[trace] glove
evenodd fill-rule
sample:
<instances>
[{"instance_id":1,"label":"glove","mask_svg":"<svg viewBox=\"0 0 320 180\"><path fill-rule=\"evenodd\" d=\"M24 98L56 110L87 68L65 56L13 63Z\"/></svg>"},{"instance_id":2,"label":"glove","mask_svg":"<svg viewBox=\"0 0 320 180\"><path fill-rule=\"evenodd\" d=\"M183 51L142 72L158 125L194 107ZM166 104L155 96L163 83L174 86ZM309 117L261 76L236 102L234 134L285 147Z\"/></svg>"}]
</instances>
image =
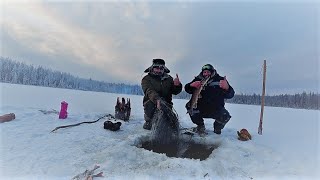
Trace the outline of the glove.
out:
<instances>
[{"instance_id":1,"label":"glove","mask_svg":"<svg viewBox=\"0 0 320 180\"><path fill-rule=\"evenodd\" d=\"M251 136L249 132L245 129L241 129L239 133L239 131L237 131L238 136L238 140L244 141L251 140Z\"/></svg>"}]
</instances>

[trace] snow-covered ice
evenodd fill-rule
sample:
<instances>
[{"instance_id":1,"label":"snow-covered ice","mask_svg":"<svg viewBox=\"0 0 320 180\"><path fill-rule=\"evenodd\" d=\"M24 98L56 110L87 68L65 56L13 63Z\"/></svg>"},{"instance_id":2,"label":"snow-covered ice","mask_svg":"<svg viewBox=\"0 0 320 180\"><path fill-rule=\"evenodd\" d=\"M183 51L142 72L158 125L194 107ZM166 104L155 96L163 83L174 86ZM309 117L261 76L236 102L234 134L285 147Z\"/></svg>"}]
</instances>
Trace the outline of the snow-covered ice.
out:
<instances>
[{"instance_id":1,"label":"snow-covered ice","mask_svg":"<svg viewBox=\"0 0 320 180\"><path fill-rule=\"evenodd\" d=\"M142 96L126 95L52 88L20 85L1 83L1 103L0 114L15 113L16 119L12 121L0 124L0 179L70 179L87 169L91 169L96 163L101 166L96 172L104 171L104 177L95 179L249 179L319 179L320 150L319 129L320 111L283 108L275 107L265 107L263 126L263 135L258 135L257 131L260 115L260 106L231 104L225 104L232 117L220 136L213 133L212 120L207 118L205 122L208 134L205 138L191 136L191 140L206 144L214 144L218 146L206 160L170 157L137 147L143 141L147 140L150 136L150 131L142 129L143 121ZM93 121L105 114L114 114L114 108L117 97L131 98L132 113L129 122L122 122L121 130L114 132L103 129L104 119L92 124L85 124L69 128L60 129L53 133L49 132L58 126L78 123L84 121ZM182 127L194 127L184 107L187 100L174 99L174 107L179 115L179 120ZM61 100L69 103L67 120L59 120L57 114L43 114L38 110L60 110ZM252 136L252 140L244 142L237 140L237 131L243 128L248 129Z\"/></svg>"}]
</instances>

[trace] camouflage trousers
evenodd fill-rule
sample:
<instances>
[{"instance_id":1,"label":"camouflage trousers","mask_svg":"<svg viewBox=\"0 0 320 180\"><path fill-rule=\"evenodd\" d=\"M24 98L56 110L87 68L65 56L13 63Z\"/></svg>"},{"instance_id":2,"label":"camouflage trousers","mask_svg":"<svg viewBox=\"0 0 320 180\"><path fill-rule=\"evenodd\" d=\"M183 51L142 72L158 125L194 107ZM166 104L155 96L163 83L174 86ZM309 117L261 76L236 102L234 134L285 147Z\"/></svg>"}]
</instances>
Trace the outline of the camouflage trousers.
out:
<instances>
[{"instance_id":1,"label":"camouflage trousers","mask_svg":"<svg viewBox=\"0 0 320 180\"><path fill-rule=\"evenodd\" d=\"M147 101L143 104L144 108L144 120L147 122L151 122L152 119L155 113L156 108L157 108L155 104L150 100ZM171 109L172 109L172 105L169 105Z\"/></svg>"}]
</instances>

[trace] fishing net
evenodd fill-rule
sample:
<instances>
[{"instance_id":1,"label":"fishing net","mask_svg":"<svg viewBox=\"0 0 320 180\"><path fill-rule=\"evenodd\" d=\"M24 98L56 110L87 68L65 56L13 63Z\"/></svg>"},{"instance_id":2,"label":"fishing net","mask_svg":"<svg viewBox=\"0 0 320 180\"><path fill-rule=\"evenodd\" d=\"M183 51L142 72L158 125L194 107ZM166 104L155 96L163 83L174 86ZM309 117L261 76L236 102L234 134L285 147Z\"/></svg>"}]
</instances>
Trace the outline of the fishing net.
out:
<instances>
[{"instance_id":1,"label":"fishing net","mask_svg":"<svg viewBox=\"0 0 320 180\"><path fill-rule=\"evenodd\" d=\"M172 109L170 104L169 104L164 101L160 101L160 109L157 108L154 115L152 119L151 140L153 144L164 145L172 144L176 144L178 140L179 132L179 121L177 113Z\"/></svg>"}]
</instances>

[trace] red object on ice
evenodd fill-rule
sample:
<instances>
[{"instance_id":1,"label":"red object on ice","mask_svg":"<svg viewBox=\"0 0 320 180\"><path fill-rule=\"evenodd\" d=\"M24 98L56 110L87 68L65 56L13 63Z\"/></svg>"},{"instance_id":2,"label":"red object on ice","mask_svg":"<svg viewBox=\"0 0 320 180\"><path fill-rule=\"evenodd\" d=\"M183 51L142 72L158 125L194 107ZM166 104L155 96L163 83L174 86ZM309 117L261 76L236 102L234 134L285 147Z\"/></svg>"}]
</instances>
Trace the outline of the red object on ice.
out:
<instances>
[{"instance_id":1,"label":"red object on ice","mask_svg":"<svg viewBox=\"0 0 320 180\"><path fill-rule=\"evenodd\" d=\"M67 111L68 103L64 101L62 101L61 104L61 109L59 115L59 119L66 119L67 117L67 113L68 115Z\"/></svg>"}]
</instances>

